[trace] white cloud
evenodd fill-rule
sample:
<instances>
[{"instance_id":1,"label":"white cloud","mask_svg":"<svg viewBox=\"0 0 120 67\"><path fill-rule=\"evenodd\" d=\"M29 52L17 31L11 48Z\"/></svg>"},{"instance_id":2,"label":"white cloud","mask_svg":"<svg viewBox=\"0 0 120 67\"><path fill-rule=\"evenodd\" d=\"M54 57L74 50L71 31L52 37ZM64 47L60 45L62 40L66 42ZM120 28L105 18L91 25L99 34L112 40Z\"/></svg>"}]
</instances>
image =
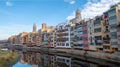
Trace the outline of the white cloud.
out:
<instances>
[{"instance_id":1,"label":"white cloud","mask_svg":"<svg viewBox=\"0 0 120 67\"><path fill-rule=\"evenodd\" d=\"M14 25L0 26L0 40L6 39L12 35L16 35L22 32L28 32L32 31L32 25L26 25L14 24Z\"/></svg>"},{"instance_id":2,"label":"white cloud","mask_svg":"<svg viewBox=\"0 0 120 67\"><path fill-rule=\"evenodd\" d=\"M71 1L70 4L75 4L75 1Z\"/></svg>"},{"instance_id":3,"label":"white cloud","mask_svg":"<svg viewBox=\"0 0 120 67\"><path fill-rule=\"evenodd\" d=\"M73 13L65 19L70 20L74 18L75 18L75 12L71 12Z\"/></svg>"},{"instance_id":4,"label":"white cloud","mask_svg":"<svg viewBox=\"0 0 120 67\"><path fill-rule=\"evenodd\" d=\"M66 2L70 4L75 4L76 1L74 0L64 0L64 2Z\"/></svg>"},{"instance_id":5,"label":"white cloud","mask_svg":"<svg viewBox=\"0 0 120 67\"><path fill-rule=\"evenodd\" d=\"M6 6L13 6L13 4L9 1L7 1L6 4Z\"/></svg>"},{"instance_id":6,"label":"white cloud","mask_svg":"<svg viewBox=\"0 0 120 67\"><path fill-rule=\"evenodd\" d=\"M82 18L92 18L98 15L104 14L102 13L106 11L111 7L109 6L116 4L120 2L120 0L88 0L88 2L86 3L81 11ZM71 19L76 16L72 13L72 14L65 19L69 20Z\"/></svg>"},{"instance_id":7,"label":"white cloud","mask_svg":"<svg viewBox=\"0 0 120 67\"><path fill-rule=\"evenodd\" d=\"M104 14L102 13L106 11L110 8L110 6L115 4L119 2L120 2L120 0L88 0L88 2L84 5L84 9L81 10L82 17L85 18L92 18L98 15Z\"/></svg>"}]
</instances>

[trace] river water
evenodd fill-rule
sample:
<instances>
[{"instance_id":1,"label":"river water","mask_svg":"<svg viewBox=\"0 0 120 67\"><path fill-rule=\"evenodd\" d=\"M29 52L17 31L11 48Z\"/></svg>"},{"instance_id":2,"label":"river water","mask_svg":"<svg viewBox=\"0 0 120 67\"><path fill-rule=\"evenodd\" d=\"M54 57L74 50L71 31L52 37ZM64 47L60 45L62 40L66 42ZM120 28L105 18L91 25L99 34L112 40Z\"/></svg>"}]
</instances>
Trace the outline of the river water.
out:
<instances>
[{"instance_id":1,"label":"river water","mask_svg":"<svg viewBox=\"0 0 120 67\"><path fill-rule=\"evenodd\" d=\"M11 67L110 67L112 66L108 66L106 63L106 65L102 65L86 61L81 60L76 58L69 57L56 55L47 54L38 52L26 52L22 53L20 57L16 63L17 64L15 64Z\"/></svg>"}]
</instances>

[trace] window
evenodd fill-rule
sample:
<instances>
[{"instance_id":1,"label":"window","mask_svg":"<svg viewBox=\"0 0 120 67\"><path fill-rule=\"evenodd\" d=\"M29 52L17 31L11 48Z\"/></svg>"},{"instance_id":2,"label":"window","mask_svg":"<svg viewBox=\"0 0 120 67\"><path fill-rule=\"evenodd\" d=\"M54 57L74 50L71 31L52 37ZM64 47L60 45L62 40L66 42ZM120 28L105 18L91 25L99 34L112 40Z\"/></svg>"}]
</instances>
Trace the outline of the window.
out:
<instances>
[{"instance_id":1,"label":"window","mask_svg":"<svg viewBox=\"0 0 120 67\"><path fill-rule=\"evenodd\" d=\"M117 18L115 14L114 16L109 17L109 23L116 23L117 22Z\"/></svg>"},{"instance_id":2,"label":"window","mask_svg":"<svg viewBox=\"0 0 120 67\"><path fill-rule=\"evenodd\" d=\"M81 36L77 38L79 39L77 40L82 40L82 36Z\"/></svg>"},{"instance_id":3,"label":"window","mask_svg":"<svg viewBox=\"0 0 120 67\"><path fill-rule=\"evenodd\" d=\"M97 46L101 46L103 44L101 43L97 43L95 42L96 47Z\"/></svg>"},{"instance_id":4,"label":"window","mask_svg":"<svg viewBox=\"0 0 120 67\"><path fill-rule=\"evenodd\" d=\"M69 46L68 42L67 44L66 42L66 46Z\"/></svg>"},{"instance_id":5,"label":"window","mask_svg":"<svg viewBox=\"0 0 120 67\"><path fill-rule=\"evenodd\" d=\"M110 43L113 45L117 45L119 43L115 42Z\"/></svg>"},{"instance_id":6,"label":"window","mask_svg":"<svg viewBox=\"0 0 120 67\"><path fill-rule=\"evenodd\" d=\"M77 46L82 47L82 44L76 44L73 46Z\"/></svg>"},{"instance_id":7,"label":"window","mask_svg":"<svg viewBox=\"0 0 120 67\"><path fill-rule=\"evenodd\" d=\"M106 49L110 49L110 46L105 46L102 48Z\"/></svg>"},{"instance_id":8,"label":"window","mask_svg":"<svg viewBox=\"0 0 120 67\"><path fill-rule=\"evenodd\" d=\"M85 48L89 46L86 44L83 45L84 49Z\"/></svg>"},{"instance_id":9,"label":"window","mask_svg":"<svg viewBox=\"0 0 120 67\"><path fill-rule=\"evenodd\" d=\"M120 35L118 35L118 39L120 40Z\"/></svg>"},{"instance_id":10,"label":"window","mask_svg":"<svg viewBox=\"0 0 120 67\"><path fill-rule=\"evenodd\" d=\"M100 36L95 36L96 41L97 40L101 40L103 38Z\"/></svg>"},{"instance_id":11,"label":"window","mask_svg":"<svg viewBox=\"0 0 120 67\"><path fill-rule=\"evenodd\" d=\"M84 33L82 34L87 34L87 30L86 30L82 32Z\"/></svg>"},{"instance_id":12,"label":"window","mask_svg":"<svg viewBox=\"0 0 120 67\"><path fill-rule=\"evenodd\" d=\"M117 24L112 24L111 26L110 24L110 29L117 29Z\"/></svg>"},{"instance_id":13,"label":"window","mask_svg":"<svg viewBox=\"0 0 120 67\"><path fill-rule=\"evenodd\" d=\"M102 24L100 22L96 22L95 21L94 26L100 26Z\"/></svg>"},{"instance_id":14,"label":"window","mask_svg":"<svg viewBox=\"0 0 120 67\"><path fill-rule=\"evenodd\" d=\"M91 31L90 34L91 35L92 35Z\"/></svg>"},{"instance_id":15,"label":"window","mask_svg":"<svg viewBox=\"0 0 120 67\"><path fill-rule=\"evenodd\" d=\"M82 27L81 26L76 29L78 30L82 30Z\"/></svg>"},{"instance_id":16,"label":"window","mask_svg":"<svg viewBox=\"0 0 120 67\"><path fill-rule=\"evenodd\" d=\"M97 28L93 30L95 31L93 32L101 32L101 28Z\"/></svg>"},{"instance_id":17,"label":"window","mask_svg":"<svg viewBox=\"0 0 120 67\"><path fill-rule=\"evenodd\" d=\"M68 64L69 62L69 60L65 60L67 61Z\"/></svg>"},{"instance_id":18,"label":"window","mask_svg":"<svg viewBox=\"0 0 120 67\"><path fill-rule=\"evenodd\" d=\"M82 35L82 32L80 31L78 31L78 34Z\"/></svg>"},{"instance_id":19,"label":"window","mask_svg":"<svg viewBox=\"0 0 120 67\"><path fill-rule=\"evenodd\" d=\"M90 45L94 45L95 44L91 42Z\"/></svg>"},{"instance_id":20,"label":"window","mask_svg":"<svg viewBox=\"0 0 120 67\"><path fill-rule=\"evenodd\" d=\"M83 38L81 39L85 41L89 39L87 37L83 37Z\"/></svg>"},{"instance_id":21,"label":"window","mask_svg":"<svg viewBox=\"0 0 120 67\"><path fill-rule=\"evenodd\" d=\"M111 39L117 39L117 33L115 32L111 32L110 35L111 35Z\"/></svg>"},{"instance_id":22,"label":"window","mask_svg":"<svg viewBox=\"0 0 120 67\"><path fill-rule=\"evenodd\" d=\"M113 9L109 11L108 14L111 14L116 13L116 9Z\"/></svg>"}]
</instances>

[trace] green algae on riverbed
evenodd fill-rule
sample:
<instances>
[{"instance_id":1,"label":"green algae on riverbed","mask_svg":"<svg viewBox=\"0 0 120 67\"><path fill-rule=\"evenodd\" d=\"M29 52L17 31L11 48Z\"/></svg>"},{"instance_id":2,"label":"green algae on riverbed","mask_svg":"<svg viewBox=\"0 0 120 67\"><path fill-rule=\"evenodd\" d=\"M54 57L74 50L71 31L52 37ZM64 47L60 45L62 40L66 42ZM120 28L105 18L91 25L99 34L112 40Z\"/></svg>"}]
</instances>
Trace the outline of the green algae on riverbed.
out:
<instances>
[{"instance_id":1,"label":"green algae on riverbed","mask_svg":"<svg viewBox=\"0 0 120 67\"><path fill-rule=\"evenodd\" d=\"M0 51L0 67L6 67L10 66L16 62L18 58L18 54L7 51Z\"/></svg>"}]
</instances>

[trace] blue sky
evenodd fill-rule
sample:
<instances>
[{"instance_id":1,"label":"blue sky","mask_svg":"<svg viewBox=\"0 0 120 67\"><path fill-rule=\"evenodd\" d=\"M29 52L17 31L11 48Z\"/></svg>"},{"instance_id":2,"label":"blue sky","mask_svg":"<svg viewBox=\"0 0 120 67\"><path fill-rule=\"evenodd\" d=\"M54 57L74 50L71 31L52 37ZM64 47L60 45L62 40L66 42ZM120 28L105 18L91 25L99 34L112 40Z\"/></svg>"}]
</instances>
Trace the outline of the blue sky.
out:
<instances>
[{"instance_id":1,"label":"blue sky","mask_svg":"<svg viewBox=\"0 0 120 67\"><path fill-rule=\"evenodd\" d=\"M47 23L47 25L52 26L54 26L62 22L65 22L73 18L74 18L76 9L80 9L81 10L82 18L91 18L97 15L99 15L103 13L105 11L109 9L110 5L112 5L116 3L120 2L120 0L0 0L0 40L5 39L12 35L19 34L20 32L24 32L24 31L28 32L32 31L32 27L35 22L37 24L37 28L40 29L42 23Z\"/></svg>"}]
</instances>

